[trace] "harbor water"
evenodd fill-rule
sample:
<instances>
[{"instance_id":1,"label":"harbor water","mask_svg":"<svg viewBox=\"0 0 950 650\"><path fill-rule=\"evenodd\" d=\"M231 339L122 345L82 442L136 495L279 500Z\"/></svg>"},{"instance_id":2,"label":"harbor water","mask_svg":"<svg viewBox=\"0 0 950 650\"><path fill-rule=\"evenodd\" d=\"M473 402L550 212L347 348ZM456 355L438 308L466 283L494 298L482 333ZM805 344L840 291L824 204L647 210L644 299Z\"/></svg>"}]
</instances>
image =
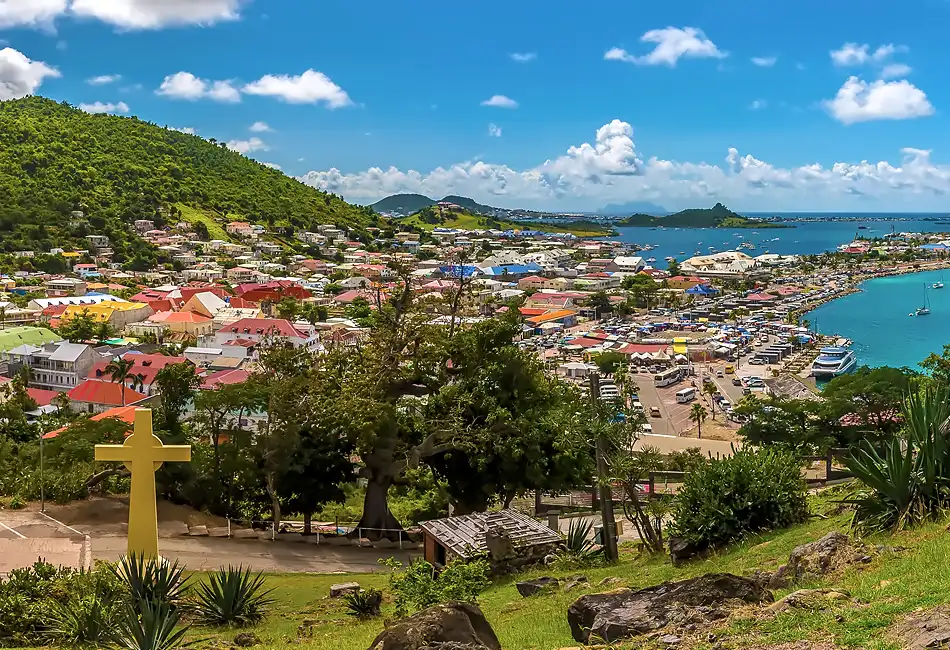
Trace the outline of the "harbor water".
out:
<instances>
[{"instance_id":1,"label":"harbor water","mask_svg":"<svg viewBox=\"0 0 950 650\"><path fill-rule=\"evenodd\" d=\"M950 272L931 271L869 280L862 284L860 292L829 302L806 315L812 328L822 333L837 334L852 340L859 365L906 367L920 371L919 363L931 353L941 353L944 344L950 343ZM919 307L924 305L926 301L932 312L924 316L909 316ZM933 290L930 285L941 281L947 282L947 288Z\"/></svg>"},{"instance_id":2,"label":"harbor water","mask_svg":"<svg viewBox=\"0 0 950 650\"><path fill-rule=\"evenodd\" d=\"M655 248L637 253L645 258L655 258L653 265L659 268L667 268L666 257L673 257L680 261L698 254L705 255L726 250L733 250L748 241L755 249L743 248L742 252L754 257L768 252L785 255L818 254L834 250L841 244L852 241L855 237L880 237L893 232L933 232L950 231L950 218L945 217L939 222L932 220L921 220L922 215L900 219L855 221L788 222L791 228L743 229L732 230L721 228L694 229L686 228L618 228L619 235L607 239L643 246L649 244Z\"/></svg>"}]
</instances>

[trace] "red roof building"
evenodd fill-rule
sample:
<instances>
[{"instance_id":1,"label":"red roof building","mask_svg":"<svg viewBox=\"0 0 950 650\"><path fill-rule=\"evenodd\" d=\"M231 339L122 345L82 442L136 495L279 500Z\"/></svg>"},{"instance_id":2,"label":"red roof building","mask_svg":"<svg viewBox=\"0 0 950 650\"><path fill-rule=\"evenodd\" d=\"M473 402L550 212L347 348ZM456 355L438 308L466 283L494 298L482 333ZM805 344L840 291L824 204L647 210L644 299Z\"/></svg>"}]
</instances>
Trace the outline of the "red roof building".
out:
<instances>
[{"instance_id":1,"label":"red roof building","mask_svg":"<svg viewBox=\"0 0 950 650\"><path fill-rule=\"evenodd\" d=\"M282 280L261 284L242 284L235 287L235 294L245 300L259 302L266 300L276 303L287 296L298 300L309 298L313 295L310 291L291 281Z\"/></svg>"},{"instance_id":2,"label":"red roof building","mask_svg":"<svg viewBox=\"0 0 950 650\"><path fill-rule=\"evenodd\" d=\"M138 354L129 352L122 356L123 359L134 361L130 373L132 375L142 375L144 388L148 395L152 395L155 377L160 370L169 365L184 363L195 365L191 361L184 357L169 356L157 354ZM89 375L89 379L110 382L111 374L106 368L110 362L103 361L94 365ZM131 378L127 383L132 385Z\"/></svg>"},{"instance_id":3,"label":"red roof building","mask_svg":"<svg viewBox=\"0 0 950 650\"><path fill-rule=\"evenodd\" d=\"M127 406L125 407L112 408L91 417L90 421L100 421L109 418L114 418L130 425L129 434L132 430L131 428L134 424L135 406ZM67 426L47 433L43 435L43 439L50 439L55 438L69 427Z\"/></svg>"},{"instance_id":4,"label":"red roof building","mask_svg":"<svg viewBox=\"0 0 950 650\"><path fill-rule=\"evenodd\" d=\"M147 398L147 396L123 385L109 381L87 379L78 385L67 393L72 408L80 412L101 413L111 408L123 405L123 391L124 393L124 405L128 406Z\"/></svg>"}]
</instances>

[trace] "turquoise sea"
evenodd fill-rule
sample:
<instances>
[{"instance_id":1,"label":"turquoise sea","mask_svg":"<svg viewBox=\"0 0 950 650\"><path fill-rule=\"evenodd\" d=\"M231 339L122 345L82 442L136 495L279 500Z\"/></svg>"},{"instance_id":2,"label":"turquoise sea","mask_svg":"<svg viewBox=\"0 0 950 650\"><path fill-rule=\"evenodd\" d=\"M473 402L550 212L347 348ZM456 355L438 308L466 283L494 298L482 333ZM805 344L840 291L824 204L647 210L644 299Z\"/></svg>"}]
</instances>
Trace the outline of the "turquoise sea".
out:
<instances>
[{"instance_id":1,"label":"turquoise sea","mask_svg":"<svg viewBox=\"0 0 950 650\"><path fill-rule=\"evenodd\" d=\"M860 364L874 367L886 365L898 367L905 366L920 370L917 364L933 352L940 353L945 343L950 343L950 272L931 271L869 280L861 285L862 291L825 304L807 315L812 328L822 333L837 334L851 339ZM908 316L916 308L923 305L926 299L929 303L931 315L916 317ZM930 285L941 280L947 283L946 289L930 290Z\"/></svg>"}]
</instances>

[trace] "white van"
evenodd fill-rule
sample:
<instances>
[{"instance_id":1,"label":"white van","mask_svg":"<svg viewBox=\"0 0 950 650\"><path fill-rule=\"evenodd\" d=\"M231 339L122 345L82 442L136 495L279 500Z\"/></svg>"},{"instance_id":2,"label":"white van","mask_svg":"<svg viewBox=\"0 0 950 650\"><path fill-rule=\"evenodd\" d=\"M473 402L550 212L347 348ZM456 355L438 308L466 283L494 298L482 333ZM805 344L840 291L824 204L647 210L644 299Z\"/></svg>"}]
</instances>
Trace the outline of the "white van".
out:
<instances>
[{"instance_id":1,"label":"white van","mask_svg":"<svg viewBox=\"0 0 950 650\"><path fill-rule=\"evenodd\" d=\"M676 401L679 403L688 403L692 401L696 398L696 389L693 387L689 387L681 390L676 393Z\"/></svg>"}]
</instances>

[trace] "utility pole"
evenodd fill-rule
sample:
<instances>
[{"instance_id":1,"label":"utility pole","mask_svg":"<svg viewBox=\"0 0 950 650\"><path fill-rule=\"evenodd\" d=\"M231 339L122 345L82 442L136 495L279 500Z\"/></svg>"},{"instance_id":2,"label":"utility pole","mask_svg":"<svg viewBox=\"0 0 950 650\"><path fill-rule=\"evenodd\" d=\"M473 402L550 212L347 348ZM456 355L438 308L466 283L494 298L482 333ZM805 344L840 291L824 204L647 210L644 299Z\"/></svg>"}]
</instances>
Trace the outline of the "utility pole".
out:
<instances>
[{"instance_id":1,"label":"utility pole","mask_svg":"<svg viewBox=\"0 0 950 650\"><path fill-rule=\"evenodd\" d=\"M617 531L613 508L612 487L608 479L606 462L607 442L601 430L598 428L596 444L596 454L597 470L603 530L602 535L603 549L608 562L614 562L618 561ZM600 399L599 373L593 372L589 375L592 401L596 409Z\"/></svg>"}]
</instances>

